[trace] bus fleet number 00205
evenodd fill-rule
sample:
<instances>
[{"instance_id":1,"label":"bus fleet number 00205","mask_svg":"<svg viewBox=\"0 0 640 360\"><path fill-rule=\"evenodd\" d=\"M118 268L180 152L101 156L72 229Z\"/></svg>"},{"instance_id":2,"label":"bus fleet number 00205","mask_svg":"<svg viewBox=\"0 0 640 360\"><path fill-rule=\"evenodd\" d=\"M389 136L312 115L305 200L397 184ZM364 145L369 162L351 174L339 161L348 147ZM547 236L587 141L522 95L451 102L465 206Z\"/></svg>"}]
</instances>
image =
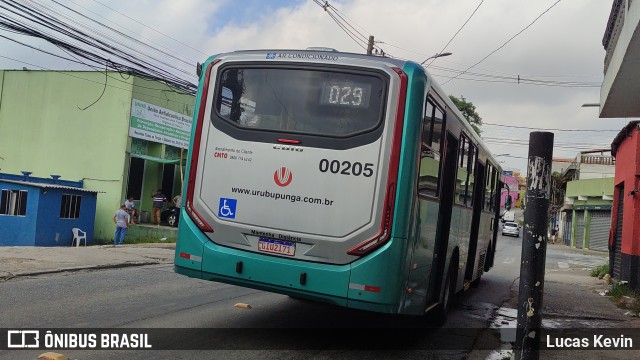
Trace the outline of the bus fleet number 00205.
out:
<instances>
[{"instance_id":1,"label":"bus fleet number 00205","mask_svg":"<svg viewBox=\"0 0 640 360\"><path fill-rule=\"evenodd\" d=\"M342 161L336 160L321 159L319 163L319 168L320 172L329 172L336 174L360 176L370 177L374 174L373 168L374 164L370 163L363 164L359 162Z\"/></svg>"}]
</instances>

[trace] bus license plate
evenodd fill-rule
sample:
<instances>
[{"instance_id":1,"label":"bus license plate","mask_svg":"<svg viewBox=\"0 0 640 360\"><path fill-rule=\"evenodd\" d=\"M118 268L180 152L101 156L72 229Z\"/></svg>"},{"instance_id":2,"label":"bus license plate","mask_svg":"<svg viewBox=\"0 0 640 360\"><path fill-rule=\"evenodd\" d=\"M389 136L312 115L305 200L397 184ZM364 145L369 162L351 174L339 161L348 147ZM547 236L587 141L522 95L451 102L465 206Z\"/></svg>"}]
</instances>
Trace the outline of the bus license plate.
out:
<instances>
[{"instance_id":1,"label":"bus license plate","mask_svg":"<svg viewBox=\"0 0 640 360\"><path fill-rule=\"evenodd\" d=\"M291 242L260 237L258 244L258 248L260 251L278 254L290 256L295 256L295 243Z\"/></svg>"}]
</instances>

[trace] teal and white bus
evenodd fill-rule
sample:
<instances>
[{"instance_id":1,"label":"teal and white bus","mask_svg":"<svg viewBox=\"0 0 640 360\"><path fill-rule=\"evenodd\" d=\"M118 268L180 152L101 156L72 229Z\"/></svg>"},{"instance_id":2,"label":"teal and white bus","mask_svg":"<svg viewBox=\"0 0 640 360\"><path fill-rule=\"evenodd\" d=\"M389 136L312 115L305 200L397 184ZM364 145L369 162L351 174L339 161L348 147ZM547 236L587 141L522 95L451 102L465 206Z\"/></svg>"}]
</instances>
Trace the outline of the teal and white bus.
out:
<instances>
[{"instance_id":1,"label":"teal and white bus","mask_svg":"<svg viewBox=\"0 0 640 360\"><path fill-rule=\"evenodd\" d=\"M419 315L433 311L443 321L452 295L478 283L482 275L492 267L496 246L500 173L498 163L426 69L416 63L376 56L312 49L308 50L261 50L226 53L213 56L202 65L190 146L184 204L179 225L174 270L180 274L376 312Z\"/></svg>"}]
</instances>

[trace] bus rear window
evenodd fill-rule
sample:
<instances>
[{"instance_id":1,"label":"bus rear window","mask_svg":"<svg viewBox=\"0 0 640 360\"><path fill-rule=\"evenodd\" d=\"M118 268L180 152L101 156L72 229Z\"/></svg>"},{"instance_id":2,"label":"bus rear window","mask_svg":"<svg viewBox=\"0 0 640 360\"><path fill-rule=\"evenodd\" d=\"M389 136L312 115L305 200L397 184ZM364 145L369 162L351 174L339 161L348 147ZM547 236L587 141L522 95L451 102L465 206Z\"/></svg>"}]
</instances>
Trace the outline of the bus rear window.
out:
<instances>
[{"instance_id":1,"label":"bus rear window","mask_svg":"<svg viewBox=\"0 0 640 360\"><path fill-rule=\"evenodd\" d=\"M374 130L381 122L386 85L381 76L322 70L270 68L224 68L220 75L215 102L218 115L239 127L282 132L291 132L330 136L347 136Z\"/></svg>"}]
</instances>

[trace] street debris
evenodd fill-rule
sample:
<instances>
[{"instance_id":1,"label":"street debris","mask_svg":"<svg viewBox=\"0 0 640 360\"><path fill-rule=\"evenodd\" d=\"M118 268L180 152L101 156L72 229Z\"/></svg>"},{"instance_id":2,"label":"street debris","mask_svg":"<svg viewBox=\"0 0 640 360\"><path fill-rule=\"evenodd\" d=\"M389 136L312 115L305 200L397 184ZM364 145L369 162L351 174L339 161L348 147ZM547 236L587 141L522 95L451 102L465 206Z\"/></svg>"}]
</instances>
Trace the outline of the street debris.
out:
<instances>
[{"instance_id":1,"label":"street debris","mask_svg":"<svg viewBox=\"0 0 640 360\"><path fill-rule=\"evenodd\" d=\"M69 358L63 354L51 352L47 352L40 355L39 355L37 359L44 360L69 360Z\"/></svg>"},{"instance_id":2,"label":"street debris","mask_svg":"<svg viewBox=\"0 0 640 360\"><path fill-rule=\"evenodd\" d=\"M606 289L605 290L599 291L598 294L602 296L607 296L610 290Z\"/></svg>"},{"instance_id":3,"label":"street debris","mask_svg":"<svg viewBox=\"0 0 640 360\"><path fill-rule=\"evenodd\" d=\"M248 304L242 303L238 303L234 305L235 307L247 309L252 309L252 306Z\"/></svg>"}]
</instances>

